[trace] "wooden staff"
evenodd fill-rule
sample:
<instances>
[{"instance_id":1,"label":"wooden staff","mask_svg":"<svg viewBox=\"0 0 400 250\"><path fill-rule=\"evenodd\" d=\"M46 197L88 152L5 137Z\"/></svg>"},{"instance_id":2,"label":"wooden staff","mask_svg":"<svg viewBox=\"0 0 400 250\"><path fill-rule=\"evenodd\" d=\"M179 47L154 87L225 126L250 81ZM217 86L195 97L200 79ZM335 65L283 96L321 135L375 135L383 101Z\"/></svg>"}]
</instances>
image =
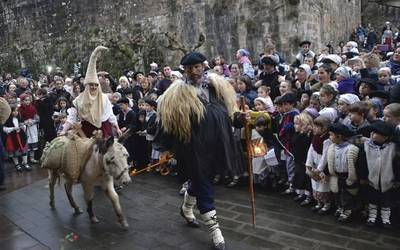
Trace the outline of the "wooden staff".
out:
<instances>
[{"instance_id":1,"label":"wooden staff","mask_svg":"<svg viewBox=\"0 0 400 250\"><path fill-rule=\"evenodd\" d=\"M245 136L247 152L247 168L249 176L249 189L251 201L252 215L252 223L254 228L256 224L256 216L255 199L255 195L253 181L253 168L252 163L253 155L253 151L251 143L251 128L249 122L245 121ZM240 99L241 106L241 110L246 113L245 106L245 100L244 96L241 96Z\"/></svg>"}]
</instances>

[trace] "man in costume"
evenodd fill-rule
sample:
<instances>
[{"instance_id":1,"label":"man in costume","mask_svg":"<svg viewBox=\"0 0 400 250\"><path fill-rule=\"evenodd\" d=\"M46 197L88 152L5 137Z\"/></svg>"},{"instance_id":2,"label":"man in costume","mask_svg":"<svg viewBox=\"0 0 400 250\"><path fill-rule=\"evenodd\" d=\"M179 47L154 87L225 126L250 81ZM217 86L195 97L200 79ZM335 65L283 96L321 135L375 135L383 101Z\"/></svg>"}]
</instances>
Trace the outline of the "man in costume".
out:
<instances>
[{"instance_id":1,"label":"man in costume","mask_svg":"<svg viewBox=\"0 0 400 250\"><path fill-rule=\"evenodd\" d=\"M102 46L98 46L92 53L89 62L86 74L84 81L85 89L73 102L73 107L68 110L68 117L61 134L65 134L65 132L73 126L81 127L86 137L92 137L94 131L101 130L104 138L112 137L112 127L114 127L119 136L123 133L119 129L117 120L112 110L112 105L106 94L103 94L96 71L96 62L99 55L100 51L108 49Z\"/></svg>"},{"instance_id":2,"label":"man in costume","mask_svg":"<svg viewBox=\"0 0 400 250\"><path fill-rule=\"evenodd\" d=\"M223 174L235 167L234 146L235 145L232 130L232 124L238 127L242 126L241 113L237 112L235 91L231 85L222 77L212 73L205 77L204 72L204 66L205 56L197 52L190 52L182 58L181 63L185 68L186 78L185 82L181 80L176 80L161 97L158 110L159 116L159 130L154 141L154 148L162 152L172 151L181 167L180 171L189 181L189 186L184 196L184 200L181 209L181 214L191 228L200 226L193 212L196 202L202 218L209 230L215 249L225 249L225 242L218 224L214 202L214 193L212 181L215 174Z\"/></svg>"}]
</instances>

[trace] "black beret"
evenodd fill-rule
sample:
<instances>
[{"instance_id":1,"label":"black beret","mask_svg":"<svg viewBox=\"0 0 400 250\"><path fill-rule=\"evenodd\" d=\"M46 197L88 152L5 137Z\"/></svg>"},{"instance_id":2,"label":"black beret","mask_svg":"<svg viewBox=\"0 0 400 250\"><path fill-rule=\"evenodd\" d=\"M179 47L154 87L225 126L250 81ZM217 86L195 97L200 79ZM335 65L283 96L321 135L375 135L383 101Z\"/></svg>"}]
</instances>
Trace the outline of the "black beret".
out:
<instances>
[{"instance_id":1,"label":"black beret","mask_svg":"<svg viewBox=\"0 0 400 250\"><path fill-rule=\"evenodd\" d=\"M389 137L393 136L393 135L395 131L395 127L392 125L386 122L379 120L375 120L370 126L370 131L373 132L377 133L381 135Z\"/></svg>"},{"instance_id":2,"label":"black beret","mask_svg":"<svg viewBox=\"0 0 400 250\"><path fill-rule=\"evenodd\" d=\"M299 45L300 47L306 44L311 45L311 42L307 40L302 41Z\"/></svg>"},{"instance_id":3,"label":"black beret","mask_svg":"<svg viewBox=\"0 0 400 250\"><path fill-rule=\"evenodd\" d=\"M367 84L370 88L372 90L377 90L377 88L376 81L374 79L368 78L361 78L358 83L358 87L363 83Z\"/></svg>"},{"instance_id":4,"label":"black beret","mask_svg":"<svg viewBox=\"0 0 400 250\"><path fill-rule=\"evenodd\" d=\"M117 101L117 104L121 104L121 103L125 104L129 104L129 99L125 97L121 98Z\"/></svg>"},{"instance_id":5,"label":"black beret","mask_svg":"<svg viewBox=\"0 0 400 250\"><path fill-rule=\"evenodd\" d=\"M207 60L205 56L202 54L198 52L190 52L184 56L183 57L181 60L180 64L184 66L194 65L200 63L202 63Z\"/></svg>"},{"instance_id":6,"label":"black beret","mask_svg":"<svg viewBox=\"0 0 400 250\"><path fill-rule=\"evenodd\" d=\"M138 71L134 73L133 78L136 82L136 80L138 75L141 74L144 76L146 74L142 73L144 72Z\"/></svg>"},{"instance_id":7,"label":"black beret","mask_svg":"<svg viewBox=\"0 0 400 250\"><path fill-rule=\"evenodd\" d=\"M298 99L297 94L289 92L289 93L284 94L279 100L279 103L296 103Z\"/></svg>"},{"instance_id":8,"label":"black beret","mask_svg":"<svg viewBox=\"0 0 400 250\"><path fill-rule=\"evenodd\" d=\"M155 108L157 107L157 102L149 98L146 98L145 101L145 103L150 105L151 106Z\"/></svg>"},{"instance_id":9,"label":"black beret","mask_svg":"<svg viewBox=\"0 0 400 250\"><path fill-rule=\"evenodd\" d=\"M338 122L331 125L330 124L329 131L334 133L336 134L343 135L345 137L350 137L354 135L352 131L348 127L341 123Z\"/></svg>"},{"instance_id":10,"label":"black beret","mask_svg":"<svg viewBox=\"0 0 400 250\"><path fill-rule=\"evenodd\" d=\"M276 66L277 64L270 56L266 56L261 59L261 64L271 65Z\"/></svg>"},{"instance_id":11,"label":"black beret","mask_svg":"<svg viewBox=\"0 0 400 250\"><path fill-rule=\"evenodd\" d=\"M390 96L390 93L387 91L379 90L375 90L377 91L372 91L369 95L370 99L371 98L375 97L384 99L389 100Z\"/></svg>"}]
</instances>

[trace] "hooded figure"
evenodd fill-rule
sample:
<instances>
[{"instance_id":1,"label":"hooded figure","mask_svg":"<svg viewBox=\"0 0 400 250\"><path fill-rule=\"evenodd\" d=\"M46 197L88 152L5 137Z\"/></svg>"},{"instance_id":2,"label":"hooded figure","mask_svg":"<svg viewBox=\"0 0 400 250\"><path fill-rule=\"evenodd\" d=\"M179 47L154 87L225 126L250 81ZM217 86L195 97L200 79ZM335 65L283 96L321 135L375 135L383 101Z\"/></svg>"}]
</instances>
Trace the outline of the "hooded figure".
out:
<instances>
[{"instance_id":1,"label":"hooded figure","mask_svg":"<svg viewBox=\"0 0 400 250\"><path fill-rule=\"evenodd\" d=\"M107 138L112 136L112 127L115 127L118 135L122 134L118 126L117 120L112 110L112 105L106 94L103 94L97 75L96 66L96 62L99 55L100 51L108 49L103 46L98 46L91 54L84 82L85 89L73 102L73 107L68 110L68 118L61 134L63 134L73 125L81 121L82 130L87 137L92 137L94 130L102 130L103 134L103 137Z\"/></svg>"}]
</instances>

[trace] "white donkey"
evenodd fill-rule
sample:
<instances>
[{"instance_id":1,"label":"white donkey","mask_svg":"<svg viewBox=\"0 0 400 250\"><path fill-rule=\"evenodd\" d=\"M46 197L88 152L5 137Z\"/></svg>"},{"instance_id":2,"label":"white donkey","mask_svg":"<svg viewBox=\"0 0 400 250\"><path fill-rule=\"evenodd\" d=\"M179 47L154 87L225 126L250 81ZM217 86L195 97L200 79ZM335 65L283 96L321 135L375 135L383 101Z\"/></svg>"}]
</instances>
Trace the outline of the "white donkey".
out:
<instances>
[{"instance_id":1,"label":"white donkey","mask_svg":"<svg viewBox=\"0 0 400 250\"><path fill-rule=\"evenodd\" d=\"M114 137L107 140L103 139L97 139L96 142L92 148L92 153L82 171L79 180L83 186L84 196L87 206L87 211L90 217L91 223L98 223L99 221L95 215L92 208L94 195L93 190L95 184L100 183L106 194L112 203L116 214L117 214L119 223L125 228L129 226L126 219L123 214L119 200L119 197L114 188L114 179L118 182L124 185L128 184L131 180L128 170L128 162L127 164L128 153L124 146L118 142L114 141ZM49 182L50 196L50 205L53 209L55 208L54 197L54 187L62 172L61 168L54 168L49 170L50 174ZM64 186L70 203L74 209L76 214L82 213L82 211L73 199L72 192L73 181L68 178L64 178L65 182Z\"/></svg>"}]
</instances>

